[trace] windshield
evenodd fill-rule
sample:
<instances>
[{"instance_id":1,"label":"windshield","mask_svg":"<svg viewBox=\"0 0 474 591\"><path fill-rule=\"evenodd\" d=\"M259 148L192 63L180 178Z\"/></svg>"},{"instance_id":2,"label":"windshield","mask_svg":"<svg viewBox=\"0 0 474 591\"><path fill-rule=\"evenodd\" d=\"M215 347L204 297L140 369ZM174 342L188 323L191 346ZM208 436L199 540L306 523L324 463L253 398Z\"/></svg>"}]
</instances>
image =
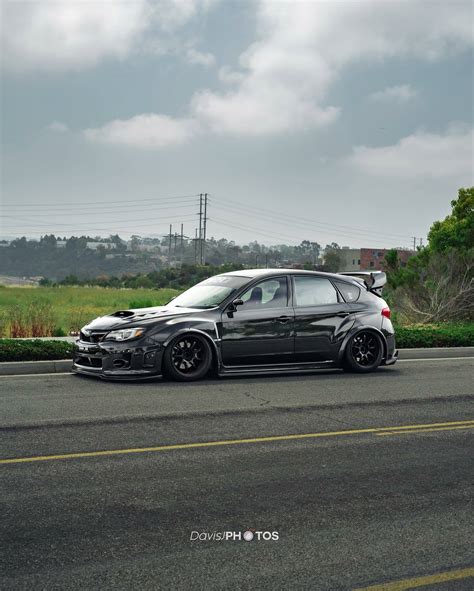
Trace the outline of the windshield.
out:
<instances>
[{"instance_id":1,"label":"windshield","mask_svg":"<svg viewBox=\"0 0 474 591\"><path fill-rule=\"evenodd\" d=\"M170 304L177 307L196 308L204 309L214 307L219 305L233 293L248 282L250 278L246 277L227 275L222 275L209 278L187 290L173 300Z\"/></svg>"}]
</instances>

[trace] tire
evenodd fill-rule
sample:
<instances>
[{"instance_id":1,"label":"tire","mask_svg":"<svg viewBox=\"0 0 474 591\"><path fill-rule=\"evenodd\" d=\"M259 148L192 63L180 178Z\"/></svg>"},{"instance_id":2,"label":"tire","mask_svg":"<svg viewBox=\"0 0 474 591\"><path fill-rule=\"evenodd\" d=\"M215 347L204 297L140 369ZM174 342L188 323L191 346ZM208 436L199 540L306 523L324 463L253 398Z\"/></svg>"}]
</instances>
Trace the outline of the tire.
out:
<instances>
[{"instance_id":1,"label":"tire","mask_svg":"<svg viewBox=\"0 0 474 591\"><path fill-rule=\"evenodd\" d=\"M212 353L210 345L206 338L196 334L191 333L188 333L177 336L167 347L164 353L163 365L164 373L171 378L177 381L192 381L202 379L208 372L212 363Z\"/></svg>"},{"instance_id":2,"label":"tire","mask_svg":"<svg viewBox=\"0 0 474 591\"><path fill-rule=\"evenodd\" d=\"M360 373L368 373L376 370L382 361L384 348L381 337L375 332L363 330L351 337L346 347L343 366L345 370Z\"/></svg>"}]
</instances>

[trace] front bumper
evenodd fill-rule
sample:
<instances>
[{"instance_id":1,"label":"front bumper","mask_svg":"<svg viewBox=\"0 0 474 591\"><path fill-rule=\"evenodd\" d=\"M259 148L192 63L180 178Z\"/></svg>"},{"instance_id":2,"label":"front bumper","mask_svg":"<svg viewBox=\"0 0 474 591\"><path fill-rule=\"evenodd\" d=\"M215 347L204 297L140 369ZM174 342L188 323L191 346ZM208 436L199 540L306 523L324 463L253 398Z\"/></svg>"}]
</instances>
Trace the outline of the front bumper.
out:
<instances>
[{"instance_id":1,"label":"front bumper","mask_svg":"<svg viewBox=\"0 0 474 591\"><path fill-rule=\"evenodd\" d=\"M118 380L126 380L149 379L162 376L161 371L163 348L160 344L155 343L149 344L146 340L142 339L137 341L125 342L104 342L96 343L84 342L80 340L76 341L74 350L72 372L99 377L103 379Z\"/></svg>"}]
</instances>

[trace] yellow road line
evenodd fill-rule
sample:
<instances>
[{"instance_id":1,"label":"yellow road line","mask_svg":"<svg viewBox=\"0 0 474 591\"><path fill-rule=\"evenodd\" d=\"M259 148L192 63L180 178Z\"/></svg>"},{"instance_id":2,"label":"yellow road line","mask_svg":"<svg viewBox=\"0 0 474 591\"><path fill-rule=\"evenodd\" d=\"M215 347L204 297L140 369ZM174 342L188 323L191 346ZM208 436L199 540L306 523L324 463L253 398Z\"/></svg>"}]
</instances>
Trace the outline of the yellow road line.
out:
<instances>
[{"instance_id":1,"label":"yellow road line","mask_svg":"<svg viewBox=\"0 0 474 591\"><path fill-rule=\"evenodd\" d=\"M391 436L403 434L414 434L432 432L444 431L448 431L462 429L470 429L474 428L474 425L460 425L462 426L446 427L440 427L424 429L409 430L402 430L390 432L385 432L375 433L376 436Z\"/></svg>"},{"instance_id":2,"label":"yellow road line","mask_svg":"<svg viewBox=\"0 0 474 591\"><path fill-rule=\"evenodd\" d=\"M386 431L404 431L418 429L440 427L453 427L459 425L468 426L474 426L474 419L465 421L456 421L445 423L439 423L372 428L325 432L262 437L204 442L166 445L147 447L70 453L51 455L1 459L0 465L37 462L43 461L84 458L154 452L213 447L233 445L298 440L365 434L375 434Z\"/></svg>"},{"instance_id":3,"label":"yellow road line","mask_svg":"<svg viewBox=\"0 0 474 591\"><path fill-rule=\"evenodd\" d=\"M353 591L404 591L430 585L437 584L474 577L474 568L463 569L443 572L431 575L375 585L363 588L355 589Z\"/></svg>"}]
</instances>

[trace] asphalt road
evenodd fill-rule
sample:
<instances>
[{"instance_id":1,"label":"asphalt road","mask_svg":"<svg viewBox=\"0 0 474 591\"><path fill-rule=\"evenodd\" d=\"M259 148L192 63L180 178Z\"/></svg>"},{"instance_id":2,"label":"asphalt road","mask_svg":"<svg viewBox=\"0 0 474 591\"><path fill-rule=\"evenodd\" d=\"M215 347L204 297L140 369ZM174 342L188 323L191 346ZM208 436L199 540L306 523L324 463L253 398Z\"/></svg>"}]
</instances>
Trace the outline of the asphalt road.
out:
<instances>
[{"instance_id":1,"label":"asphalt road","mask_svg":"<svg viewBox=\"0 0 474 591\"><path fill-rule=\"evenodd\" d=\"M0 589L289 589L348 590L380 585L379 590L415 588L408 586L389 587L388 583L422 576L423 589L453 590L474 588L472 551L473 517L473 377L474 359L409 360L365 377L332 372L304 376L210 380L196 384L151 383L111 384L71 375L0 377L0 468L1 538ZM255 529L254 540L199 541L189 539L205 532L242 532ZM258 540L259 532L277 532L278 540Z\"/></svg>"}]
</instances>

